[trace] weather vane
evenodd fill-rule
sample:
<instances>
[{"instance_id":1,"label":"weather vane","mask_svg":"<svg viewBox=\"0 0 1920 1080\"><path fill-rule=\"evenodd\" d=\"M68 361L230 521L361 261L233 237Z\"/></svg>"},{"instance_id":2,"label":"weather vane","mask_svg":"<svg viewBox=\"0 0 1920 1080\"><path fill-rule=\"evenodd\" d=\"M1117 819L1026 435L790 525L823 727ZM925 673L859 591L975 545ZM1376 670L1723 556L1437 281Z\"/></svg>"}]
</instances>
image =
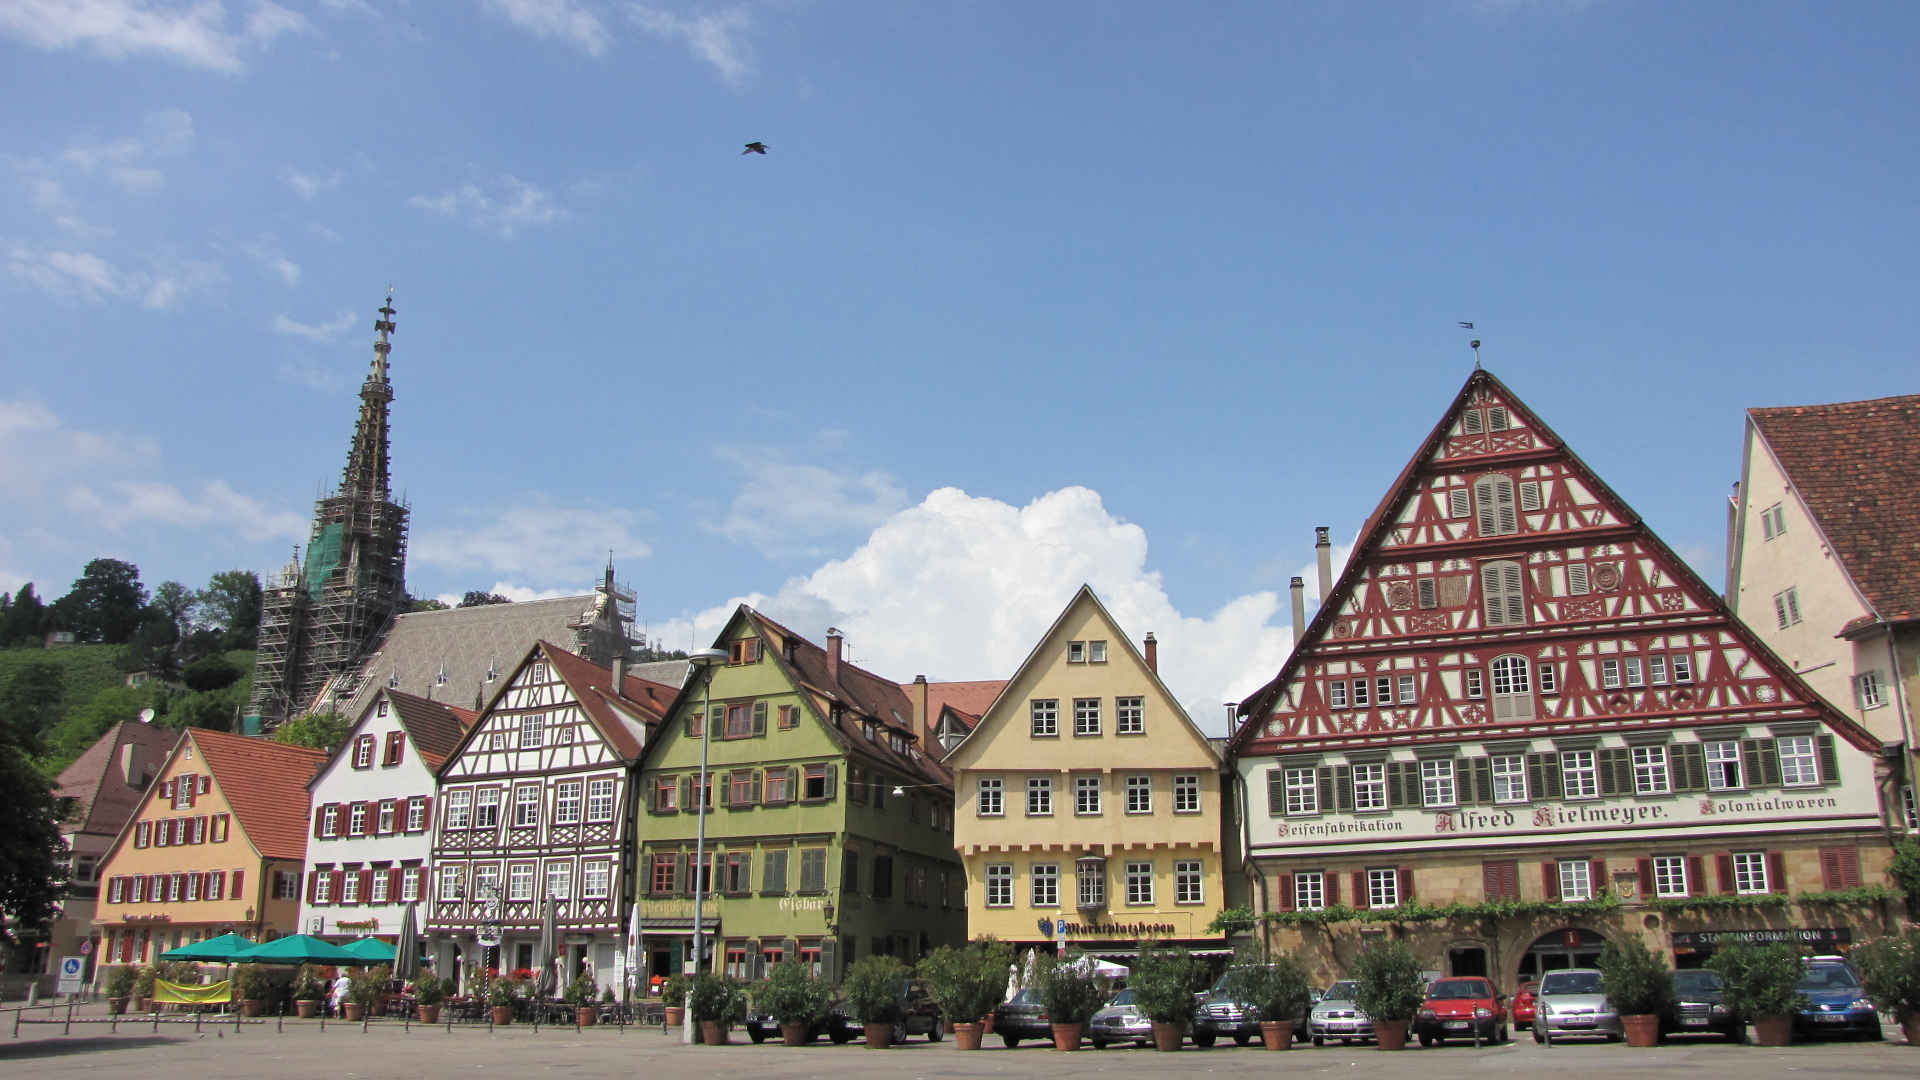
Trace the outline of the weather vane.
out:
<instances>
[{"instance_id":1,"label":"weather vane","mask_svg":"<svg viewBox=\"0 0 1920 1080\"><path fill-rule=\"evenodd\" d=\"M1470 346L1474 352L1476 370L1480 370L1481 366L1479 352L1481 341L1477 339L1470 341ZM1476 329L1473 322L1458 322L1459 327L1471 330Z\"/></svg>"}]
</instances>

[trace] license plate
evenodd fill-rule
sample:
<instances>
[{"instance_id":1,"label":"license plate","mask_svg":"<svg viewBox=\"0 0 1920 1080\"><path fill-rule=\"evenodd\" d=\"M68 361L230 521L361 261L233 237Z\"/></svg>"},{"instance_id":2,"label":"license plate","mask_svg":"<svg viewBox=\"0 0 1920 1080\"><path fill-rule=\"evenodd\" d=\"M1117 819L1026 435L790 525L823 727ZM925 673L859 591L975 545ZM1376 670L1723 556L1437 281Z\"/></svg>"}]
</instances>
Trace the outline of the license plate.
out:
<instances>
[{"instance_id":1,"label":"license plate","mask_svg":"<svg viewBox=\"0 0 1920 1080\"><path fill-rule=\"evenodd\" d=\"M1844 1015L1828 1014L1821 1014L1814 1017L1817 1023L1848 1023L1850 1018Z\"/></svg>"},{"instance_id":2,"label":"license plate","mask_svg":"<svg viewBox=\"0 0 1920 1080\"><path fill-rule=\"evenodd\" d=\"M1468 1027L1468 1021L1447 1021L1444 1026L1448 1029L1464 1029Z\"/></svg>"},{"instance_id":3,"label":"license plate","mask_svg":"<svg viewBox=\"0 0 1920 1080\"><path fill-rule=\"evenodd\" d=\"M1682 1018L1681 1022L1683 1026L1707 1026L1710 1021L1706 1018Z\"/></svg>"},{"instance_id":4,"label":"license plate","mask_svg":"<svg viewBox=\"0 0 1920 1080\"><path fill-rule=\"evenodd\" d=\"M1592 1018L1565 1018L1561 1020L1562 1027L1572 1027L1593 1026L1595 1022Z\"/></svg>"}]
</instances>

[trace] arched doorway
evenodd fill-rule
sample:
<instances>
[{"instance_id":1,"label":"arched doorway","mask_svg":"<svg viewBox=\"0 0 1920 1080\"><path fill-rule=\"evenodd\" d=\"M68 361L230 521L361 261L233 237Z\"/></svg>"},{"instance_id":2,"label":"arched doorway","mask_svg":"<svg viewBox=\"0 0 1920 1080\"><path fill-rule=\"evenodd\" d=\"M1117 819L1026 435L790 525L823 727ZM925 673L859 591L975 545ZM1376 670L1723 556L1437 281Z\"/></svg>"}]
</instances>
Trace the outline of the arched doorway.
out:
<instances>
[{"instance_id":1,"label":"arched doorway","mask_svg":"<svg viewBox=\"0 0 1920 1080\"><path fill-rule=\"evenodd\" d=\"M1597 965L1605 939L1594 931L1575 928L1565 928L1550 932L1535 941L1521 958L1518 975L1522 979L1532 979L1550 971L1571 968L1591 968Z\"/></svg>"},{"instance_id":2,"label":"arched doorway","mask_svg":"<svg viewBox=\"0 0 1920 1080\"><path fill-rule=\"evenodd\" d=\"M1485 977L1490 975L1487 950L1484 945L1476 941L1465 941L1452 944L1448 950L1448 974L1454 977Z\"/></svg>"}]
</instances>

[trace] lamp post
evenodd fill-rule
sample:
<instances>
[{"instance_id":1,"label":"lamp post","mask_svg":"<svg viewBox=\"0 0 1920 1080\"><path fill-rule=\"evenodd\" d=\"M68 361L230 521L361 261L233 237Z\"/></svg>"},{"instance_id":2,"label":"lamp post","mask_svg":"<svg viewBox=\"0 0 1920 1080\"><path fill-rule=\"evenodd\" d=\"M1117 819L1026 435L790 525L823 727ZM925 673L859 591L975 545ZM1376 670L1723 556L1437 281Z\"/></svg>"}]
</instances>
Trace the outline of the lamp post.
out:
<instances>
[{"instance_id":1,"label":"lamp post","mask_svg":"<svg viewBox=\"0 0 1920 1080\"><path fill-rule=\"evenodd\" d=\"M711 672L714 667L727 661L728 653L717 649L696 650L688 656L689 662L701 671L703 696L700 773L694 794L697 825L696 854L692 870L694 889L694 911L692 941L692 959L683 966L683 973L697 975L703 952L703 905L707 882L703 877L706 825L710 736L713 723L711 712ZM692 1044L694 1029L693 1011L688 1000L683 1011L682 1044Z\"/></svg>"}]
</instances>

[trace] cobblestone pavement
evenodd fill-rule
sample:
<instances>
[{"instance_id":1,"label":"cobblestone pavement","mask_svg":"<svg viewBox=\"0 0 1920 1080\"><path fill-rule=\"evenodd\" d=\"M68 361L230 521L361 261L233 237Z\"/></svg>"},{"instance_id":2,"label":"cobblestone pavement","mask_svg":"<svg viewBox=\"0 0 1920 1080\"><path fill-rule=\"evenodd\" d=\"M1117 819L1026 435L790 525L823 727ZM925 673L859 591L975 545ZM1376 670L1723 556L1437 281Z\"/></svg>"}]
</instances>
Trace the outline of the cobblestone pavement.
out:
<instances>
[{"instance_id":1,"label":"cobblestone pavement","mask_svg":"<svg viewBox=\"0 0 1920 1080\"><path fill-rule=\"evenodd\" d=\"M1008 1051L991 1038L983 1051L961 1053L950 1040L933 1045L919 1040L883 1051L821 1042L801 1049L740 1041L727 1047L689 1047L657 1029L469 1028L370 1026L289 1022L278 1032L274 1022L244 1028L180 1025L122 1024L115 1035L98 1024L77 1025L66 1035L59 1026L25 1025L13 1039L10 1010L0 1031L0 1074L11 1080L63 1077L213 1080L360 1080L364 1078L589 1078L695 1074L720 1080L820 1080L1120 1076L1128 1074L1219 1076L1289 1074L1395 1080L1484 1080L1493 1075L1531 1075L1568 1070L1631 1079L1686 1075L1692 1080L1739 1080L1897 1077L1908 1080L1920 1072L1920 1048L1907 1046L1891 1027L1888 1042L1811 1044L1773 1050L1706 1042L1673 1042L1649 1051L1602 1043L1562 1043L1546 1049L1526 1040L1495 1047L1452 1046L1387 1053L1368 1047L1302 1048L1279 1054L1229 1044L1168 1054L1130 1047L1062 1054L1040 1044Z\"/></svg>"}]
</instances>

